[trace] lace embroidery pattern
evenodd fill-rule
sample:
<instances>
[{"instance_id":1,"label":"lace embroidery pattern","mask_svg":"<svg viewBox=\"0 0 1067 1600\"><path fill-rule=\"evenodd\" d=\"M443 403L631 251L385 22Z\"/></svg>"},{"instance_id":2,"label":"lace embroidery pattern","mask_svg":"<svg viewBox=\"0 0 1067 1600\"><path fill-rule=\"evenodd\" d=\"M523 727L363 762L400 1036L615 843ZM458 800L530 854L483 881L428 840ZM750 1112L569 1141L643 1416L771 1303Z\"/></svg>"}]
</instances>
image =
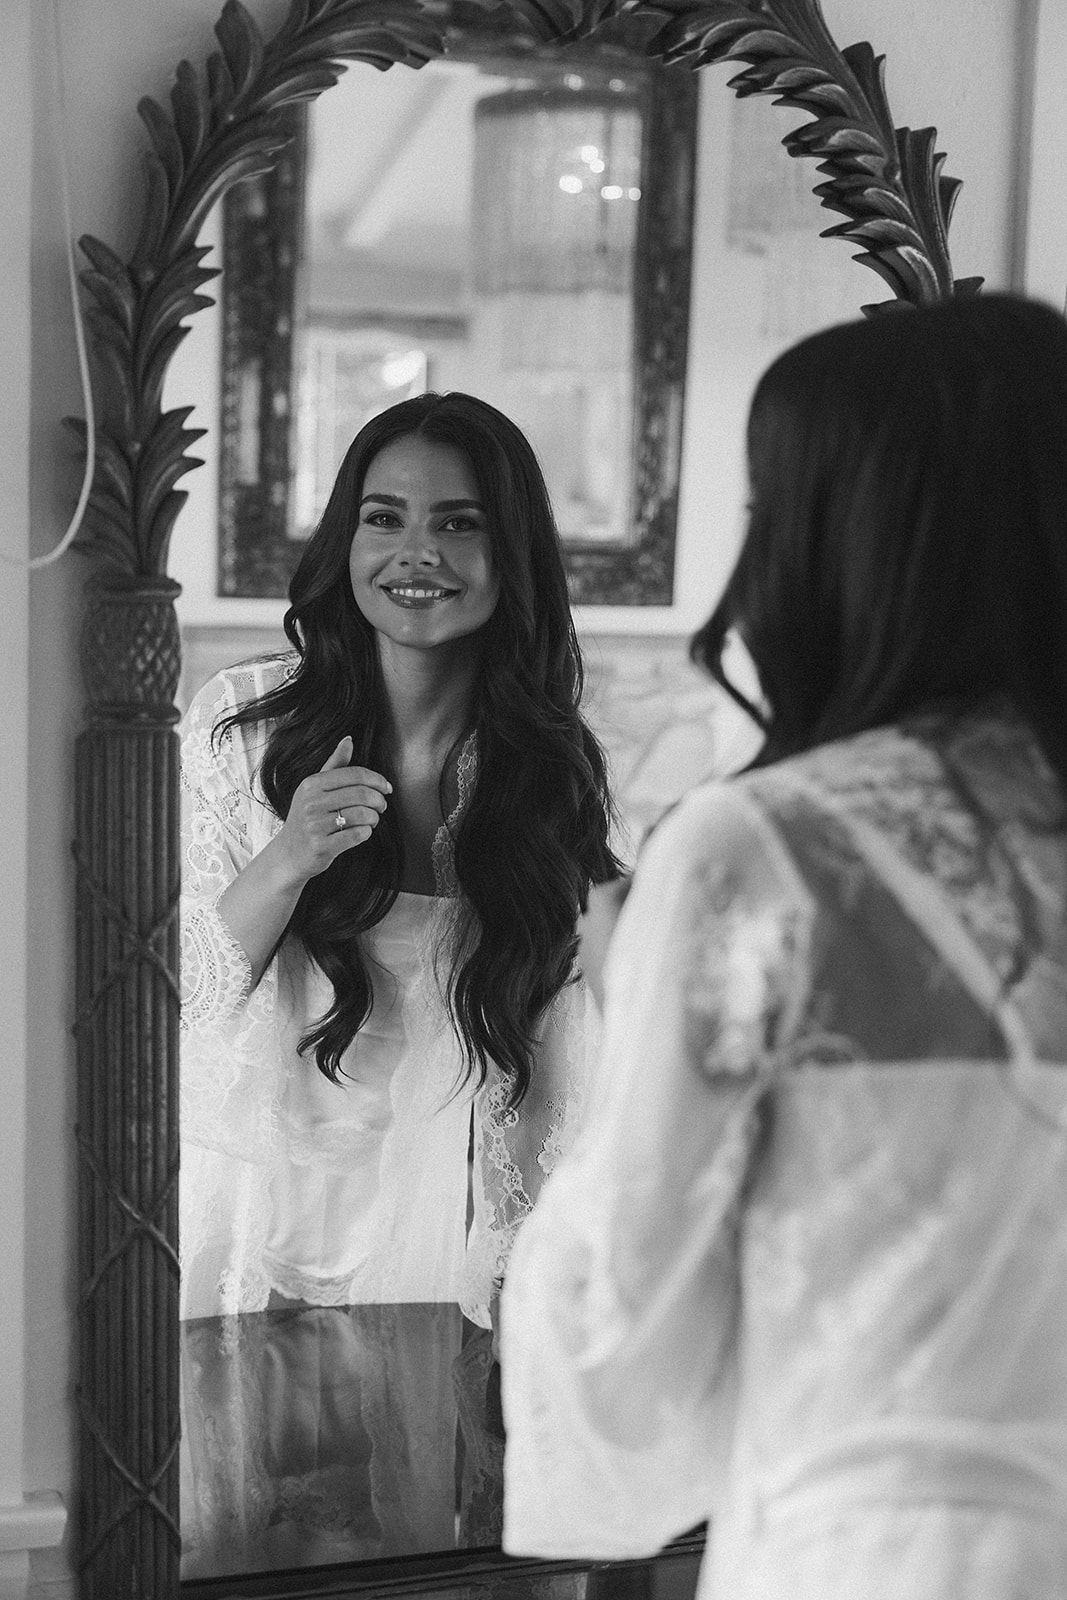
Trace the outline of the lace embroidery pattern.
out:
<instances>
[{"instance_id":1,"label":"lace embroidery pattern","mask_svg":"<svg viewBox=\"0 0 1067 1600\"><path fill-rule=\"evenodd\" d=\"M783 1022L794 988L795 920L778 909L755 912L739 897L736 873L716 871L703 900L696 941L696 957L689 981L689 1006L705 1023L704 1067L710 1073L743 1074L774 1071Z\"/></svg>"},{"instance_id":2,"label":"lace embroidery pattern","mask_svg":"<svg viewBox=\"0 0 1067 1600\"><path fill-rule=\"evenodd\" d=\"M551 1174L560 1159L572 1147L583 1117L590 1078L599 1052L600 1037L599 1022L593 1001L584 983L567 988L557 1001L549 1023L550 1034L562 1048L564 1067L563 1081L554 1080L552 1092L544 1097L547 1121L537 1159L538 1165L545 1177Z\"/></svg>"},{"instance_id":3,"label":"lace embroidery pattern","mask_svg":"<svg viewBox=\"0 0 1067 1600\"><path fill-rule=\"evenodd\" d=\"M517 1234L532 1210L544 1180L574 1143L581 1121L587 1085L599 1044L599 1030L592 1002L584 985L571 985L558 996L546 1021L537 1064L538 1079L520 1110L508 1107L508 1084L501 1074L493 1072L476 1100L475 1190L477 1202L464 1276L463 1310L470 1319L487 1325L488 1293L505 1274Z\"/></svg>"},{"instance_id":4,"label":"lace embroidery pattern","mask_svg":"<svg viewBox=\"0 0 1067 1600\"><path fill-rule=\"evenodd\" d=\"M437 895L444 897L456 897L461 890L455 873L452 841L455 827L467 805L477 777L477 736L473 731L464 742L457 759L457 778L458 796L456 805L437 831L431 844L431 854Z\"/></svg>"},{"instance_id":5,"label":"lace embroidery pattern","mask_svg":"<svg viewBox=\"0 0 1067 1600\"><path fill-rule=\"evenodd\" d=\"M242 947L232 936L213 903L194 906L183 921L181 958L182 1002L181 1024L183 1029L206 1025L236 1011L247 999L251 986L251 965Z\"/></svg>"},{"instance_id":6,"label":"lace embroidery pattern","mask_svg":"<svg viewBox=\"0 0 1067 1600\"><path fill-rule=\"evenodd\" d=\"M803 854L833 889L832 894L846 913L880 881L851 832L857 824L881 839L907 869L936 885L1000 985L999 1000L1026 1016L1034 1041L1047 1038L1041 1027L1063 1007L1050 1009L1048 948L1062 948L1062 876L1063 820L1057 785L1030 731L1004 702L992 704L954 724L932 716L906 727L875 730L839 745L825 747L740 780L770 821L803 843ZM839 1038L814 997L797 1048L797 1061L864 1060L868 1056L854 1038ZM1050 1035L1040 1047L1053 1060L1059 1048ZM930 949L931 973L938 969L937 940ZM883 1039L892 1025L888 1016L880 1025Z\"/></svg>"},{"instance_id":7,"label":"lace embroidery pattern","mask_svg":"<svg viewBox=\"0 0 1067 1600\"><path fill-rule=\"evenodd\" d=\"M996 970L1007 980L1017 967L1022 936L1015 870L1002 849L990 848L987 833L951 775L952 760L972 761L976 749L1001 748L1018 734L993 716L971 722L949 739L932 723L917 725L916 730L880 729L851 739L846 747L830 744L785 765L782 777L771 768L746 780L755 794L766 793L776 807L788 782L792 765L829 803L886 834L909 863L942 885Z\"/></svg>"}]
</instances>

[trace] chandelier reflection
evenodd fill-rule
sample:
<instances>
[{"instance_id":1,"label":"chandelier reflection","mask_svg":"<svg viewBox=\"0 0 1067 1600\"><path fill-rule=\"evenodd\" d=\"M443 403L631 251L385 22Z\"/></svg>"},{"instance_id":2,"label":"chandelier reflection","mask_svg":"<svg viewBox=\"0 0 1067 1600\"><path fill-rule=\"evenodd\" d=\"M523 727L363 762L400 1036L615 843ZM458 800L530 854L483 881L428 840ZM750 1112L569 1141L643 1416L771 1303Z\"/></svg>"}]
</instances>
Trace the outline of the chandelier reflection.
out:
<instances>
[{"instance_id":1,"label":"chandelier reflection","mask_svg":"<svg viewBox=\"0 0 1067 1600\"><path fill-rule=\"evenodd\" d=\"M478 315L486 315L507 329L508 365L528 371L619 372L631 363L633 288L641 182L642 112L639 96L621 79L593 88L571 74L560 85L546 88L514 88L482 98L476 105L472 210L473 284Z\"/></svg>"}]
</instances>

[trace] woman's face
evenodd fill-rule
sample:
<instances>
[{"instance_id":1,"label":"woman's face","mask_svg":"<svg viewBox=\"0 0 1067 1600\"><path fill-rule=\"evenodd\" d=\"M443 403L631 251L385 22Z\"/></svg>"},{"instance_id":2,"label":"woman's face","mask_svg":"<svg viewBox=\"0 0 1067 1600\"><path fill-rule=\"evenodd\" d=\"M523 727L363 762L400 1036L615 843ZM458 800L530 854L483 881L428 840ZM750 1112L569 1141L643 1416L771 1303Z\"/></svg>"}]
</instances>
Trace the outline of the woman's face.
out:
<instances>
[{"instance_id":1,"label":"woman's face","mask_svg":"<svg viewBox=\"0 0 1067 1600\"><path fill-rule=\"evenodd\" d=\"M350 550L349 567L354 597L362 614L379 636L413 648L432 648L471 635L483 627L495 609L501 587L494 573L487 517L470 464L460 450L412 434L387 444L372 460L364 478L358 525Z\"/></svg>"}]
</instances>

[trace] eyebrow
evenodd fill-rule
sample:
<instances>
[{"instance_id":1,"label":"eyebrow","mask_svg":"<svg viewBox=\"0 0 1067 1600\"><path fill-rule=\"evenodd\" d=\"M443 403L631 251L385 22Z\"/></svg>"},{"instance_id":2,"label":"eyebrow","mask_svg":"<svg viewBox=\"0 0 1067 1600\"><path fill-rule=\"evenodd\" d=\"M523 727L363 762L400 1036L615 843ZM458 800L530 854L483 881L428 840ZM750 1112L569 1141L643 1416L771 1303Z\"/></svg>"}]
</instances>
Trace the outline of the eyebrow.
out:
<instances>
[{"instance_id":1,"label":"eyebrow","mask_svg":"<svg viewBox=\"0 0 1067 1600\"><path fill-rule=\"evenodd\" d=\"M473 499L450 499L436 502L428 508L435 513L468 509L480 511L484 509L480 501ZM366 494L360 502L361 507L369 501L403 509L407 509L408 501L402 497L383 492Z\"/></svg>"}]
</instances>

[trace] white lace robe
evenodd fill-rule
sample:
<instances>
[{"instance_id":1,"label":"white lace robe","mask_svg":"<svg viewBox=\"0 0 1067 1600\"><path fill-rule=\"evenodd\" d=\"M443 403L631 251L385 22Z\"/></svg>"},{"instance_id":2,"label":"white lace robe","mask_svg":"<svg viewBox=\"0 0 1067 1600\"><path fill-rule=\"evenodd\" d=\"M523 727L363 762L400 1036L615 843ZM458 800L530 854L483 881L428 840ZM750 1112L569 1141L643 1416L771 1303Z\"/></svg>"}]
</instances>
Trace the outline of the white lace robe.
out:
<instances>
[{"instance_id":1,"label":"white lace robe","mask_svg":"<svg viewBox=\"0 0 1067 1600\"><path fill-rule=\"evenodd\" d=\"M1067 849L1062 798L1029 737L1002 707L954 726L879 731L688 796L647 842L609 954L603 1054L580 1143L552 1177L517 1241L502 1300L506 1453L505 1548L518 1555L642 1557L712 1514L700 1594L724 1600L1064 1600L1067 1584Z\"/></svg>"},{"instance_id":2,"label":"white lace robe","mask_svg":"<svg viewBox=\"0 0 1067 1600\"><path fill-rule=\"evenodd\" d=\"M477 1093L465 1085L463 1059L435 975L456 893L447 824L434 841L438 896L403 894L365 941L375 963L373 1011L343 1060L344 1084L332 1085L296 1047L303 1031L331 1004L330 986L295 941L287 940L250 993L250 964L215 909L225 888L281 826L256 783L268 729L235 729L214 746L211 733L220 717L282 681L294 659L274 658L223 671L196 696L182 726L182 892L181 1197L182 1315L189 1318L262 1309L272 1290L319 1305L458 1300L473 1319L486 1325L492 1280L502 1275L515 1231L575 1125L597 1022L584 985L567 987L546 1020L531 1088L519 1113L506 1110L506 1083L495 1070ZM458 816L473 779L473 744L460 759ZM467 1168L473 1117L474 1161Z\"/></svg>"}]
</instances>

